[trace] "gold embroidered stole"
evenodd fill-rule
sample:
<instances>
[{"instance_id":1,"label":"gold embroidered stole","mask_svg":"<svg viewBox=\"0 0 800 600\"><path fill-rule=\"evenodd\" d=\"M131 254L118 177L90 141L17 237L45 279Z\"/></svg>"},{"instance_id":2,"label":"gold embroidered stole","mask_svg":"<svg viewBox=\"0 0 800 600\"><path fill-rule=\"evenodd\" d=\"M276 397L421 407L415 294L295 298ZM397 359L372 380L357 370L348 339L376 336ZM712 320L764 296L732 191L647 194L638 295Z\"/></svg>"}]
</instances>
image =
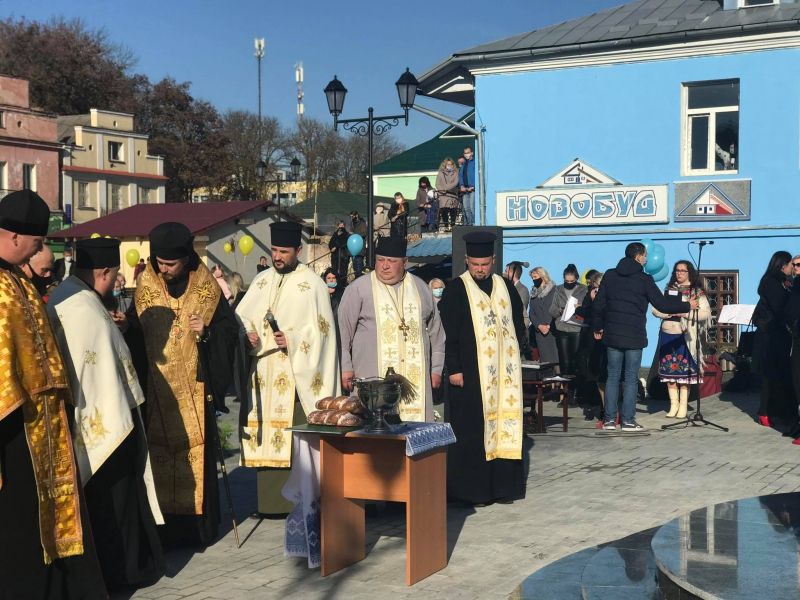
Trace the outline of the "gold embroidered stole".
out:
<instances>
[{"instance_id":1,"label":"gold embroidered stole","mask_svg":"<svg viewBox=\"0 0 800 600\"><path fill-rule=\"evenodd\" d=\"M194 333L189 328L189 317L196 314L208 326L219 302L221 290L208 269L201 263L190 273L186 291L178 301L178 315L170 306L176 302L170 298L162 277L154 271L149 262L140 276L135 295L135 304L144 335L149 369L146 394L148 406L146 428L159 503L163 512L173 514L202 514L205 429L205 409L204 384L197 381L198 349Z\"/></svg>"},{"instance_id":2,"label":"gold embroidered stole","mask_svg":"<svg viewBox=\"0 0 800 600\"><path fill-rule=\"evenodd\" d=\"M477 285L467 270L461 276L466 289L477 347L477 356L484 416L484 443L487 460L500 459L521 459L522 443L522 389L519 347L514 326L508 290L501 276L493 275L492 296L487 296Z\"/></svg>"},{"instance_id":3,"label":"gold embroidered stole","mask_svg":"<svg viewBox=\"0 0 800 600\"><path fill-rule=\"evenodd\" d=\"M82 554L84 550L75 465L64 403L72 401L69 391L66 372L41 300L33 285L17 271L0 270L0 366L4 375L0 379L0 421L22 405L26 438L31 457L38 496L40 537L45 563L49 564L52 560Z\"/></svg>"},{"instance_id":4,"label":"gold embroidered stole","mask_svg":"<svg viewBox=\"0 0 800 600\"><path fill-rule=\"evenodd\" d=\"M328 291L320 277L305 265L299 263L295 270L282 276L272 268L256 276L236 311L247 331L257 333L259 338L249 382L247 398L240 409L244 417L240 431L241 449L240 465L250 467L289 468L291 463L291 432L284 430L294 422L295 397L299 399L306 415L313 410L316 400L339 394L339 372L337 358L335 329ZM287 341L287 353L276 346L271 328L264 317L270 309Z\"/></svg>"},{"instance_id":5,"label":"gold embroidered stole","mask_svg":"<svg viewBox=\"0 0 800 600\"><path fill-rule=\"evenodd\" d=\"M402 282L401 291L394 297L395 289L380 282L374 271L370 274L376 323L378 368L378 375L383 376L389 367L393 367L396 372L406 377L416 388L416 394L413 398L398 405L402 421L425 421L426 379L428 371L427 358L425 354L421 301L418 290L411 275L407 273Z\"/></svg>"}]
</instances>

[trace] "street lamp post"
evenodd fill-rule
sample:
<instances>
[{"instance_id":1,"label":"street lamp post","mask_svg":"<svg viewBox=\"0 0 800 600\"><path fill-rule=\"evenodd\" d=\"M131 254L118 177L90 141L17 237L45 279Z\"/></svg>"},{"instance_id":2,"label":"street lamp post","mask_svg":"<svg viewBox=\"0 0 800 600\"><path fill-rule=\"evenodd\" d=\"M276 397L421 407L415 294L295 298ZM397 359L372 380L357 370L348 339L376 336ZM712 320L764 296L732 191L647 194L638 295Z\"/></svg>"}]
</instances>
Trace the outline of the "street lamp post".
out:
<instances>
[{"instance_id":1,"label":"street lamp post","mask_svg":"<svg viewBox=\"0 0 800 600\"><path fill-rule=\"evenodd\" d=\"M324 89L329 110L334 120L334 129L338 130L338 125L342 124L345 130L360 136L366 136L368 141L368 185L367 196L368 210L367 227L368 231L367 264L368 268L374 268L375 251L374 244L374 201L373 178L373 136L380 136L399 124L401 118L407 127L409 110L413 105L418 85L418 81L407 68L396 83L400 103L404 113L400 115L382 116L375 116L373 107L368 107L368 116L364 118L338 119L342 112L347 90L339 79L335 76Z\"/></svg>"},{"instance_id":2,"label":"street lamp post","mask_svg":"<svg viewBox=\"0 0 800 600\"><path fill-rule=\"evenodd\" d=\"M261 158L256 166L256 173L258 178L262 184L276 184L277 188L277 220L281 222L281 182L284 181L280 176L280 171L276 178L271 180L265 180L267 165ZM301 165L300 161L294 156L289 164L290 170L290 176L288 181L293 182L297 181L300 173Z\"/></svg>"}]
</instances>

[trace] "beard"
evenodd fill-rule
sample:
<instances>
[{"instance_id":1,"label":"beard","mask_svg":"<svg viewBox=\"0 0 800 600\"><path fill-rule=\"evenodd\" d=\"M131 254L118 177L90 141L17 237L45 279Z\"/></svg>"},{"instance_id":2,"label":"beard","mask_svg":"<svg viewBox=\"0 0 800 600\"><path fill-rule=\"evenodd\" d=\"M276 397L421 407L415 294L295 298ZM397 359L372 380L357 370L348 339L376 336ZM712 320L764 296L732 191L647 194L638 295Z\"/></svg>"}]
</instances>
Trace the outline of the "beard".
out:
<instances>
[{"instance_id":1,"label":"beard","mask_svg":"<svg viewBox=\"0 0 800 600\"><path fill-rule=\"evenodd\" d=\"M296 261L291 264L285 263L281 266L274 262L274 267L276 271L280 274L286 274L290 273L296 269L298 262Z\"/></svg>"}]
</instances>

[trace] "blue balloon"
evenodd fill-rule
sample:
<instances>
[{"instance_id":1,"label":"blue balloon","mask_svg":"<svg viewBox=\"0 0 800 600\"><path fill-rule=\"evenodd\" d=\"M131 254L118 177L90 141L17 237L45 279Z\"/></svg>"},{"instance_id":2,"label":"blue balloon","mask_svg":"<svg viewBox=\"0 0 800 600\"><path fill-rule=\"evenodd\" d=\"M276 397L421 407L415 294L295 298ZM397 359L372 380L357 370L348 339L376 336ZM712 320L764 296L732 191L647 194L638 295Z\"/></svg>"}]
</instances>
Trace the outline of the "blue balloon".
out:
<instances>
[{"instance_id":1,"label":"blue balloon","mask_svg":"<svg viewBox=\"0 0 800 600\"><path fill-rule=\"evenodd\" d=\"M347 243L347 247L352 257L360 254L364 247L364 240L359 234L353 233L348 238Z\"/></svg>"},{"instance_id":2,"label":"blue balloon","mask_svg":"<svg viewBox=\"0 0 800 600\"><path fill-rule=\"evenodd\" d=\"M649 238L645 238L640 241L644 245L648 255L652 252L655 246L655 242L651 239Z\"/></svg>"},{"instance_id":3,"label":"blue balloon","mask_svg":"<svg viewBox=\"0 0 800 600\"><path fill-rule=\"evenodd\" d=\"M654 244L652 251L648 252L648 258L645 267L645 271L650 274L655 274L661 269L665 261L665 252L663 247L659 244Z\"/></svg>"},{"instance_id":4,"label":"blue balloon","mask_svg":"<svg viewBox=\"0 0 800 600\"><path fill-rule=\"evenodd\" d=\"M671 270L668 264L663 264L661 268L658 272L653 275L653 279L657 282L662 280L671 274Z\"/></svg>"}]
</instances>

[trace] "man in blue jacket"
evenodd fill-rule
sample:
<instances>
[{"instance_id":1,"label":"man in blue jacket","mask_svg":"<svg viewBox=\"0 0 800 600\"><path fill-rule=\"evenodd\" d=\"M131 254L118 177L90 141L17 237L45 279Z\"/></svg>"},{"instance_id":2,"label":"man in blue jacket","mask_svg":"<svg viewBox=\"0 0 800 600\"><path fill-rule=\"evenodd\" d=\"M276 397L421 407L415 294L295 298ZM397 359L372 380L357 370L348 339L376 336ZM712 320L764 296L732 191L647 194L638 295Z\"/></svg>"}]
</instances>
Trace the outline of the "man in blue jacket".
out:
<instances>
[{"instance_id":1,"label":"man in blue jacket","mask_svg":"<svg viewBox=\"0 0 800 600\"><path fill-rule=\"evenodd\" d=\"M638 378L643 349L647 346L646 324L648 303L661 312L671 314L682 314L698 308L697 301L693 299L687 302L662 294L652 277L643 271L647 258L647 251L643 244L634 241L626 246L625 257L620 260L616 268L606 271L592 309L594 339L604 341L607 349L607 377L605 401L605 418L604 429L615 431L620 382L624 364L624 381L621 431L641 431L645 429L635 421L635 408Z\"/></svg>"}]
</instances>

